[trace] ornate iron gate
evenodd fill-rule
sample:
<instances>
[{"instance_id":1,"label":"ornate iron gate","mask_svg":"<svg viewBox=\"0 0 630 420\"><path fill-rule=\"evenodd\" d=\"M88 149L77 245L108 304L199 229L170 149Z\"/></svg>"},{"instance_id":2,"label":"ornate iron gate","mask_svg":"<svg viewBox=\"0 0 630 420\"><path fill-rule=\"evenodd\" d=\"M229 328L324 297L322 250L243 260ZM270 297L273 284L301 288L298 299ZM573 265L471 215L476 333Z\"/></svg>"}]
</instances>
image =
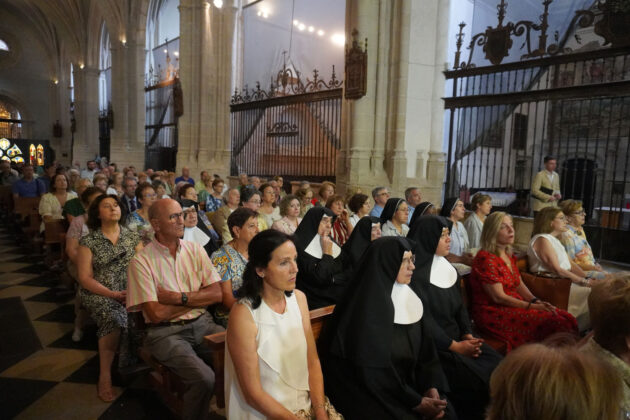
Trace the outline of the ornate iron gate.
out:
<instances>
[{"instance_id":1,"label":"ornate iron gate","mask_svg":"<svg viewBox=\"0 0 630 420\"><path fill-rule=\"evenodd\" d=\"M177 143L177 125L178 113L175 106L178 86L178 78L168 80L145 87L146 114L145 137L145 167L160 170L174 171L176 166Z\"/></svg>"},{"instance_id":2,"label":"ornate iron gate","mask_svg":"<svg viewBox=\"0 0 630 420\"><path fill-rule=\"evenodd\" d=\"M231 175L242 173L267 177L282 175L286 179L335 180L335 170L336 154L340 147L342 82L336 79L335 71L333 66L332 79L327 83L319 78L317 70L313 71L313 80L306 79L306 84L301 83L299 71L295 76L291 69L284 68L278 73L277 84L272 83L268 91L262 90L259 83L254 91L249 91L247 86L240 94L236 90L231 101Z\"/></svg>"},{"instance_id":3,"label":"ornate iron gate","mask_svg":"<svg viewBox=\"0 0 630 420\"><path fill-rule=\"evenodd\" d=\"M630 252L601 245L606 242L617 243L630 239L630 180L628 169L630 161L630 39L627 27L617 28L604 22L628 18L630 11L607 8L615 1L610 1L593 10L578 10L566 36L556 44L546 45L547 15L551 0L544 0L545 11L539 24L527 21L503 24L506 6L502 0L499 6L499 25L472 37L470 57L464 62L460 62L463 24L461 23L454 70L446 71L445 76L452 84L451 95L444 100L448 122L448 157L446 187L447 194L466 198L479 190L515 193L516 199L508 209L512 214L530 215L529 189L535 173L543 169L543 157L549 154L557 158L563 197L582 200L587 214L587 228L594 249L602 258L630 262ZM593 28L593 36L600 35L613 46L581 52L570 52L564 43L578 25L583 28ZM521 58L529 60L500 64L512 44L512 38L523 34L526 30L527 53ZM495 65L476 67L470 62L475 46L483 46L485 58ZM529 35L539 31L539 48L532 49Z\"/></svg>"}]
</instances>

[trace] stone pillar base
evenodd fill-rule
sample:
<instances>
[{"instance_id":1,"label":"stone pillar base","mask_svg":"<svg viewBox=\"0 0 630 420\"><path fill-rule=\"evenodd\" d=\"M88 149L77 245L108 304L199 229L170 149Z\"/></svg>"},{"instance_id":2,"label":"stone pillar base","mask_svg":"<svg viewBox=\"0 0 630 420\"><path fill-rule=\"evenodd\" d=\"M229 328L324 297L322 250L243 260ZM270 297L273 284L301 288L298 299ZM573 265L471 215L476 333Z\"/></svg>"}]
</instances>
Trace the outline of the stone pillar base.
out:
<instances>
[{"instance_id":1,"label":"stone pillar base","mask_svg":"<svg viewBox=\"0 0 630 420\"><path fill-rule=\"evenodd\" d=\"M123 167L134 166L138 172L144 169L145 159L145 154L144 145L141 147L135 147L133 148L128 145L117 146L111 145L110 148L110 162L116 163L120 171Z\"/></svg>"},{"instance_id":2,"label":"stone pillar base","mask_svg":"<svg viewBox=\"0 0 630 420\"><path fill-rule=\"evenodd\" d=\"M423 201L429 201L438 207L440 207L442 202L442 193L444 182L446 158L446 154L442 152L430 152L428 154L426 177L425 182L421 183L422 186L421 190L423 197Z\"/></svg>"}]
</instances>

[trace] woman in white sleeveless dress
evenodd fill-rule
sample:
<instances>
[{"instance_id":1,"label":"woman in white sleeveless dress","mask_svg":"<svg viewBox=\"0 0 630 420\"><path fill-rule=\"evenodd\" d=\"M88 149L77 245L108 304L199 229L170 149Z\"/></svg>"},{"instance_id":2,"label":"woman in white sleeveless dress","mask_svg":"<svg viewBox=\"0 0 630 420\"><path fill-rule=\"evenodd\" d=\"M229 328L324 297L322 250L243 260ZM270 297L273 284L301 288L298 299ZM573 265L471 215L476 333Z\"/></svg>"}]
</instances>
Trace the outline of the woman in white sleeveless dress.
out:
<instances>
[{"instance_id":1,"label":"woman in white sleeveless dress","mask_svg":"<svg viewBox=\"0 0 630 420\"><path fill-rule=\"evenodd\" d=\"M590 324L588 314L588 297L590 293L590 287L599 280L587 278L582 269L570 260L563 245L558 239L561 234L567 230L565 217L560 208L554 207L548 207L539 211L535 219L533 231L527 252L530 273L543 274L547 273L554 276L571 279L572 283L570 291L567 311L577 318L580 331L588 328Z\"/></svg>"},{"instance_id":2,"label":"woman in white sleeveless dress","mask_svg":"<svg viewBox=\"0 0 630 420\"><path fill-rule=\"evenodd\" d=\"M225 359L226 414L228 419L243 420L272 418L277 419L342 419L324 396L322 372L311 328L309 313L305 295L295 288L297 270L297 251L290 237L283 233L272 229L263 232L254 237L249 246L249 261L243 276L243 286L237 293L239 300L231 311L227 332Z\"/></svg>"}]
</instances>

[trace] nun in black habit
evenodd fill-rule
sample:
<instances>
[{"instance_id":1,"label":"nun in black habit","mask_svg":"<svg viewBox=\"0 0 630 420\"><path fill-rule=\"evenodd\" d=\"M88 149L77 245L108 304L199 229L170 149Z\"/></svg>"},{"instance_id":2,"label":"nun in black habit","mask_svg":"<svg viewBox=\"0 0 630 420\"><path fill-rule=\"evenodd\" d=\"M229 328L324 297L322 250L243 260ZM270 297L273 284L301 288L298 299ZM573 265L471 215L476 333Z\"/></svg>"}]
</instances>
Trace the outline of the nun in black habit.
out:
<instances>
[{"instance_id":1,"label":"nun in black habit","mask_svg":"<svg viewBox=\"0 0 630 420\"><path fill-rule=\"evenodd\" d=\"M324 207L312 207L305 215L295 233L296 240L295 244L298 252L298 270L296 287L306 295L310 310L330 305L336 304L343 293L346 285L343 260L345 256L341 249L330 237L330 232L335 216L331 209Z\"/></svg>"},{"instance_id":2,"label":"nun in black habit","mask_svg":"<svg viewBox=\"0 0 630 420\"><path fill-rule=\"evenodd\" d=\"M346 243L341 247L346 257L344 261L344 268L350 271L355 268L366 250L374 240L381 237L381 226L379 218L371 216L365 216L358 221Z\"/></svg>"},{"instance_id":3,"label":"nun in black habit","mask_svg":"<svg viewBox=\"0 0 630 420\"><path fill-rule=\"evenodd\" d=\"M370 420L437 418L457 418L450 404L440 397L440 392L448 391L448 385L440 365L435 346L424 324L422 301L408 285L414 268L411 243L405 238L395 237L384 237L374 241L363 256L349 286L353 288L353 293L347 293L335 309L333 316L329 351L324 364L325 387L330 399L347 420Z\"/></svg>"},{"instance_id":4,"label":"nun in black habit","mask_svg":"<svg viewBox=\"0 0 630 420\"><path fill-rule=\"evenodd\" d=\"M434 209L434 207L432 203L428 202L421 202L415 209L413 213L409 222L409 228L411 228L417 219L421 217L421 216L430 215Z\"/></svg>"},{"instance_id":5,"label":"nun in black habit","mask_svg":"<svg viewBox=\"0 0 630 420\"><path fill-rule=\"evenodd\" d=\"M415 221L409 233L408 237L416 243L415 254L417 268L414 272L411 287L420 295L425 306L427 326L435 342L443 369L448 379L450 390L447 394L457 409L459 419L484 419L484 411L489 399L489 382L491 374L502 358L497 352L481 340L473 336L470 320L462 299L460 286L456 269L443 257L449 252L450 240L449 233L450 221L440 216L422 216Z\"/></svg>"},{"instance_id":6,"label":"nun in black habit","mask_svg":"<svg viewBox=\"0 0 630 420\"><path fill-rule=\"evenodd\" d=\"M192 227L185 227L183 240L186 240L196 242L203 246L209 256L219 248L219 245L201 219L198 216L196 226ZM195 201L187 199L182 199L181 202L182 209L184 212L184 218L185 222L188 216L186 210L194 208L196 215L198 214L198 205Z\"/></svg>"}]
</instances>

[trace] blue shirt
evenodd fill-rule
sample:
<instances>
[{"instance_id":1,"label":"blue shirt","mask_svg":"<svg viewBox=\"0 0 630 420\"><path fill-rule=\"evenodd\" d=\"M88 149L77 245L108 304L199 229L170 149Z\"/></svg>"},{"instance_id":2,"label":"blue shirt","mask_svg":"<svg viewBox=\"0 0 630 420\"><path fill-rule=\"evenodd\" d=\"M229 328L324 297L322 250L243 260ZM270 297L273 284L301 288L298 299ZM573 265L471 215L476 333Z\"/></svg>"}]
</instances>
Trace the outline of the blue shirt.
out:
<instances>
[{"instance_id":1,"label":"blue shirt","mask_svg":"<svg viewBox=\"0 0 630 420\"><path fill-rule=\"evenodd\" d=\"M371 211L369 215L371 216L380 218L384 208L380 206L375 204Z\"/></svg>"},{"instance_id":2,"label":"blue shirt","mask_svg":"<svg viewBox=\"0 0 630 420\"><path fill-rule=\"evenodd\" d=\"M179 182L184 181L189 183L193 185L195 185L195 182L193 178L189 177L187 180L180 176L181 177L177 177L174 182L176 186Z\"/></svg>"},{"instance_id":3,"label":"blue shirt","mask_svg":"<svg viewBox=\"0 0 630 420\"><path fill-rule=\"evenodd\" d=\"M407 225L409 225L415 208L409 205L408 206L409 212L408 216Z\"/></svg>"},{"instance_id":4,"label":"blue shirt","mask_svg":"<svg viewBox=\"0 0 630 420\"><path fill-rule=\"evenodd\" d=\"M20 197L25 197L30 198L37 197L47 192L46 191L42 183L35 179L28 181L21 179L13 183L12 188L12 192Z\"/></svg>"}]
</instances>

